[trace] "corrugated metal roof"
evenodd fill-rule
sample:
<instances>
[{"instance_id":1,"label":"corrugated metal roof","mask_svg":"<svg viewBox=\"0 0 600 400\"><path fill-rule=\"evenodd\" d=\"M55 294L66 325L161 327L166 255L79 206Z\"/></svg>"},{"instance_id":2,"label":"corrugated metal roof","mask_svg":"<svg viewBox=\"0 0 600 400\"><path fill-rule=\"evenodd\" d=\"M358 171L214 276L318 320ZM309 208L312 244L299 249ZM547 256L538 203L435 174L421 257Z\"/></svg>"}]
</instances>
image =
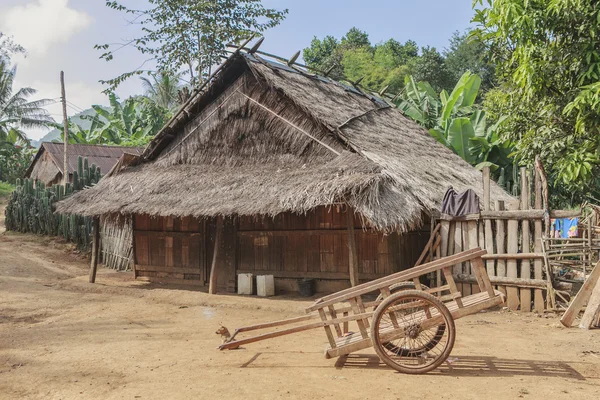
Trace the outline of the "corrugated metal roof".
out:
<instances>
[{"instance_id":1,"label":"corrugated metal roof","mask_svg":"<svg viewBox=\"0 0 600 400\"><path fill-rule=\"evenodd\" d=\"M70 144L67 147L67 161L68 169L70 173L78 169L78 157L87 158L90 166L93 164L100 167L102 174L107 174L117 162L123 153L129 153L138 155L142 153L143 149L136 147L108 146L102 145ZM63 172L63 165L64 147L63 143L47 142L41 143L40 151L43 149L50 154L60 171Z\"/></svg>"}]
</instances>

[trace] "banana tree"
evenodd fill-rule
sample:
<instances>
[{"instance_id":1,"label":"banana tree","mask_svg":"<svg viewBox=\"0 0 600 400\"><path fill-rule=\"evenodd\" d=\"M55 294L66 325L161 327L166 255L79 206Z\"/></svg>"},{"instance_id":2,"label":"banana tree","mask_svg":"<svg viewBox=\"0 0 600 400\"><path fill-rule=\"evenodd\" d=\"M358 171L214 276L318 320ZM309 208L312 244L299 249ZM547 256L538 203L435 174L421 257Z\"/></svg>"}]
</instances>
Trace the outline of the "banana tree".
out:
<instances>
[{"instance_id":1,"label":"banana tree","mask_svg":"<svg viewBox=\"0 0 600 400\"><path fill-rule=\"evenodd\" d=\"M405 114L427 129L434 138L455 152L472 165L489 165L495 171L499 166L510 165L509 155L512 147L511 143L500 139L496 132L501 120L492 126L487 126L485 112L477 108L476 101L481 83L480 77L467 71L461 77L450 94L443 90L438 96L427 82L415 82L411 76L405 77L405 87L397 105Z\"/></svg>"},{"instance_id":2,"label":"banana tree","mask_svg":"<svg viewBox=\"0 0 600 400\"><path fill-rule=\"evenodd\" d=\"M450 95L444 89L440 94L440 103L441 107L436 126L429 129L430 134L441 143L453 150L469 163L474 164L476 160L473 156L470 150L470 140L475 137L475 127L484 123L474 106L482 79L468 71L460 78ZM480 125L477 129L481 130Z\"/></svg>"},{"instance_id":3,"label":"banana tree","mask_svg":"<svg viewBox=\"0 0 600 400\"><path fill-rule=\"evenodd\" d=\"M397 107L406 115L421 125L428 129L435 127L439 120L441 109L441 103L435 91L428 82L416 82L412 76L408 75L405 78L405 86L401 96L397 103Z\"/></svg>"},{"instance_id":4,"label":"banana tree","mask_svg":"<svg viewBox=\"0 0 600 400\"><path fill-rule=\"evenodd\" d=\"M474 164L479 168L487 166L494 172L500 168L512 168L513 161L510 156L513 150L514 144L509 140L501 138L498 134L498 127L506 118L501 118L493 125L487 127L485 112L478 110L473 115L471 119L475 127L474 136L469 140L470 144L469 149Z\"/></svg>"},{"instance_id":5,"label":"banana tree","mask_svg":"<svg viewBox=\"0 0 600 400\"><path fill-rule=\"evenodd\" d=\"M135 102L132 98L126 99L123 104L119 102L117 96L113 93L109 93L110 112L97 104L92 106L98 116L102 117L105 121L103 125L98 127L99 135L104 141L115 144L119 144L134 134L134 128L136 116Z\"/></svg>"},{"instance_id":6,"label":"banana tree","mask_svg":"<svg viewBox=\"0 0 600 400\"><path fill-rule=\"evenodd\" d=\"M114 94L109 94L110 108L94 105L92 107L96 115L80 115L78 118L91 121L89 127L85 129L80 125L72 121L69 122L69 142L85 144L114 144L126 146L140 146L146 144L162 127L170 117L170 111L158 105L153 101L145 97L130 97L121 103ZM62 125L55 126L62 131Z\"/></svg>"}]
</instances>

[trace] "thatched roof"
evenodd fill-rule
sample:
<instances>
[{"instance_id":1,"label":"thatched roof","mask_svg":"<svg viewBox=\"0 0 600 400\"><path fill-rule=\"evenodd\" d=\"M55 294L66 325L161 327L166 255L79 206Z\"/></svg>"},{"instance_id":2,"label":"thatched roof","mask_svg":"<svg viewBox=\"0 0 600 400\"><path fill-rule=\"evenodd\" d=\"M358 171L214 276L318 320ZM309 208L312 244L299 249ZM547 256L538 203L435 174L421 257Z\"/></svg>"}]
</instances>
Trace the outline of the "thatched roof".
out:
<instances>
[{"instance_id":1,"label":"thatched roof","mask_svg":"<svg viewBox=\"0 0 600 400\"><path fill-rule=\"evenodd\" d=\"M237 53L227 61L205 90L193 98L163 129L145 150L140 165L120 169L94 187L80 192L59 203L57 211L87 215L141 213L164 216L273 215L286 211L303 213L317 206L348 202L372 227L386 231L407 231L421 224L423 214L439 210L444 193L451 186L460 191L471 187L482 196L481 173L434 139L421 127L379 98L331 80L245 53ZM508 200L512 198L494 183L491 198Z\"/></svg>"}]
</instances>

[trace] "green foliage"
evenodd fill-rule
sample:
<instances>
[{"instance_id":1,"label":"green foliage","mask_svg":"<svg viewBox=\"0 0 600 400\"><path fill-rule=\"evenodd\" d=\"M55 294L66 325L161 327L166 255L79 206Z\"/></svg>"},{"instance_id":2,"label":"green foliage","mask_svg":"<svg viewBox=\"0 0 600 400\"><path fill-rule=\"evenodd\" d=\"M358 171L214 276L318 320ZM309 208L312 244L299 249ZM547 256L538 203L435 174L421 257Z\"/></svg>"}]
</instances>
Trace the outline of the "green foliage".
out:
<instances>
[{"instance_id":1,"label":"green foliage","mask_svg":"<svg viewBox=\"0 0 600 400\"><path fill-rule=\"evenodd\" d=\"M180 98L179 93L182 88L180 81L180 74L171 73L162 71L156 74L152 74L151 79L141 77L142 82L145 93L143 94L158 107L167 110L175 110L180 104Z\"/></svg>"},{"instance_id":2,"label":"green foliage","mask_svg":"<svg viewBox=\"0 0 600 400\"><path fill-rule=\"evenodd\" d=\"M341 46L348 49L357 48L368 47L372 46L367 33L355 27L352 27L341 40Z\"/></svg>"},{"instance_id":3,"label":"green foliage","mask_svg":"<svg viewBox=\"0 0 600 400\"><path fill-rule=\"evenodd\" d=\"M509 156L512 149L512 142L500 138L497 131L504 119L501 119L494 124L488 125L485 112L479 109L476 103L481 83L480 77L467 71L461 77L450 94L444 90L438 95L428 82L418 82L411 76L405 77L405 87L397 103L398 108L406 115L427 129L434 138L461 156L464 160L477 167L489 166L498 175L503 170L513 170L512 161Z\"/></svg>"},{"instance_id":4,"label":"green foliage","mask_svg":"<svg viewBox=\"0 0 600 400\"><path fill-rule=\"evenodd\" d=\"M305 48L303 52L304 60L308 66L322 72L327 71L332 78L340 80L348 80L355 82L362 77L361 85L370 90L379 91L385 87L391 92L396 92L402 89L404 78L409 72L408 64L418 56L419 51L416 43L410 40L403 44L393 39L375 45L371 44L368 34L356 28L352 28L339 41L332 36L327 36L321 40L314 37L309 47Z\"/></svg>"},{"instance_id":5,"label":"green foliage","mask_svg":"<svg viewBox=\"0 0 600 400\"><path fill-rule=\"evenodd\" d=\"M397 105L405 114L427 129L432 129L437 125L441 114L441 101L437 94L428 82L416 82L412 76L409 75L405 77L405 86ZM441 140L445 135L437 137L432 133L436 139Z\"/></svg>"},{"instance_id":6,"label":"green foliage","mask_svg":"<svg viewBox=\"0 0 600 400\"><path fill-rule=\"evenodd\" d=\"M48 188L41 182L36 182L32 179L17 180L16 185L10 196L9 202L5 211L6 218L5 222L7 230L55 236L63 236L65 240L70 240L85 249L89 244L92 227L91 218L74 215L63 215L55 213L55 203L86 186L93 186L102 178L98 167L93 166L88 168L87 158L82 160L79 156L78 163L78 169L81 173L73 172L73 184L69 183L65 185L54 185ZM0 197L4 188L11 188L11 185L0 183ZM86 178L80 179L81 174Z\"/></svg>"},{"instance_id":7,"label":"green foliage","mask_svg":"<svg viewBox=\"0 0 600 400\"><path fill-rule=\"evenodd\" d=\"M411 73L417 81L428 81L435 91L439 92L452 86L452 78L449 72L446 68L444 57L434 48L428 47L424 47L421 52L421 56L411 60L410 65L410 71Z\"/></svg>"},{"instance_id":8,"label":"green foliage","mask_svg":"<svg viewBox=\"0 0 600 400\"><path fill-rule=\"evenodd\" d=\"M148 7L143 10L132 9L116 1L106 1L106 6L130 15L142 26L142 35L125 43L97 45L95 47L103 52L100 58L110 62L120 48L127 46L132 47L144 55L157 66L157 70L175 74L184 68L192 86L203 80L212 66L219 63L221 57L226 55L226 45L248 37L252 34L262 32L279 24L287 13L287 9L282 11L263 7L260 0L221 0L207 1L185 0L148 0ZM144 74L145 70L137 69L109 80L101 82L109 85L107 92L112 91L125 80L132 76Z\"/></svg>"},{"instance_id":9,"label":"green foliage","mask_svg":"<svg viewBox=\"0 0 600 400\"><path fill-rule=\"evenodd\" d=\"M313 38L311 45L303 50L303 58L308 66L324 73L329 71L329 76L335 79L342 80L346 79L354 82L362 78L361 85L373 91L379 91L385 87L391 92L397 92L402 88L404 78L409 72L408 64L414 58L418 56L418 49L416 43L410 40L403 44L393 39L375 45L371 44L367 33L352 27L339 41L331 36L327 36L323 39Z\"/></svg>"},{"instance_id":10,"label":"green foliage","mask_svg":"<svg viewBox=\"0 0 600 400\"><path fill-rule=\"evenodd\" d=\"M6 61L10 60L11 56L17 54L25 54L25 50L22 46L18 44L13 41L12 37L8 36L2 32L0 32L0 60Z\"/></svg>"},{"instance_id":11,"label":"green foliage","mask_svg":"<svg viewBox=\"0 0 600 400\"><path fill-rule=\"evenodd\" d=\"M481 78L481 83L480 92L485 93L492 89L496 82L495 70L495 66L489 59L487 49L478 37L474 36L468 32L462 33L454 32L449 42L449 47L443 51L445 67L449 76L450 83L457 82L467 70L477 75Z\"/></svg>"},{"instance_id":12,"label":"green foliage","mask_svg":"<svg viewBox=\"0 0 600 400\"><path fill-rule=\"evenodd\" d=\"M579 202L588 198L600 198L600 192L597 178L600 166L600 124L600 41L600 8L598 2L590 0L504 0L485 3L476 0L475 5L484 6L477 10L474 20L479 26L474 33L490 50L497 67L500 84L498 91L486 98L486 108L497 115L506 115L506 120L500 127L503 136L515 142L515 156L522 163L532 164L535 156L539 155L554 186L557 202Z\"/></svg>"},{"instance_id":13,"label":"green foliage","mask_svg":"<svg viewBox=\"0 0 600 400\"><path fill-rule=\"evenodd\" d=\"M341 67L341 55L338 51L339 43L335 37L331 36L325 36L321 41L316 36L312 40L310 46L303 50L303 58L307 65L319 70L323 72L328 71L331 67L335 68L330 72L330 76L339 79L343 77L343 70Z\"/></svg>"},{"instance_id":14,"label":"green foliage","mask_svg":"<svg viewBox=\"0 0 600 400\"><path fill-rule=\"evenodd\" d=\"M404 78L408 72L408 68L406 65L396 64L397 60L393 53L389 52L389 47L376 46L374 50L364 47L351 49L344 52L341 62L344 72L346 78L354 82L362 77L361 85L370 88L379 88L379 90L386 87L392 92L396 92L401 89Z\"/></svg>"},{"instance_id":15,"label":"green foliage","mask_svg":"<svg viewBox=\"0 0 600 400\"><path fill-rule=\"evenodd\" d=\"M482 43L466 34L455 33L451 40L449 49L441 55L435 48L425 47L420 50L415 41L409 40L403 44L393 39L388 40L374 45L370 43L367 33L353 27L348 33L339 40L332 36L326 36L321 40L315 37L309 46L303 50L303 58L308 66L322 72L328 71L332 78L340 80L346 79L354 82L363 77L361 85L369 90L378 92L388 86L388 93L396 93L403 88L405 76L411 75L418 81L427 81L434 91L438 93L442 90L451 90L454 84L464 72L469 71L482 74L485 80L484 89L488 90L494 82L494 68L484 60L485 49Z\"/></svg>"},{"instance_id":16,"label":"green foliage","mask_svg":"<svg viewBox=\"0 0 600 400\"><path fill-rule=\"evenodd\" d=\"M142 146L148 143L172 116L172 112L168 109L162 107L150 98L141 96L137 97L131 97L120 103L117 97L112 92L109 96L110 110L97 105L91 106L97 115L81 115L81 119L91 121L90 128L86 129L69 120L69 142L84 144L108 144L126 146ZM56 124L56 127L62 131L62 125Z\"/></svg>"},{"instance_id":17,"label":"green foliage","mask_svg":"<svg viewBox=\"0 0 600 400\"><path fill-rule=\"evenodd\" d=\"M7 182L1 182L0 180L0 198L8 197L15 189L14 185Z\"/></svg>"},{"instance_id":18,"label":"green foliage","mask_svg":"<svg viewBox=\"0 0 600 400\"><path fill-rule=\"evenodd\" d=\"M22 128L34 128L47 127L54 122L48 112L43 107L51 102L48 100L29 101L26 99L37 92L34 89L27 87L19 89L13 92L14 81L16 76L16 67L10 67L6 60L0 58L0 143L6 142L11 135L16 137L20 140L21 144L25 144L29 142Z\"/></svg>"},{"instance_id":19,"label":"green foliage","mask_svg":"<svg viewBox=\"0 0 600 400\"><path fill-rule=\"evenodd\" d=\"M15 144L9 142L5 142L0 144L0 180L12 183L16 182L16 179L22 177L27 169L36 151L32 146Z\"/></svg>"},{"instance_id":20,"label":"green foliage","mask_svg":"<svg viewBox=\"0 0 600 400\"><path fill-rule=\"evenodd\" d=\"M22 52L22 48L14 44L10 39L0 33L0 179L12 183L24 173L31 159L33 152L28 139L22 128L48 127L53 121L48 112L42 107L48 104L49 100L28 101L28 97L36 93L34 89L26 87L13 91L14 82L16 75L16 67L9 67L8 56L14 53Z\"/></svg>"}]
</instances>

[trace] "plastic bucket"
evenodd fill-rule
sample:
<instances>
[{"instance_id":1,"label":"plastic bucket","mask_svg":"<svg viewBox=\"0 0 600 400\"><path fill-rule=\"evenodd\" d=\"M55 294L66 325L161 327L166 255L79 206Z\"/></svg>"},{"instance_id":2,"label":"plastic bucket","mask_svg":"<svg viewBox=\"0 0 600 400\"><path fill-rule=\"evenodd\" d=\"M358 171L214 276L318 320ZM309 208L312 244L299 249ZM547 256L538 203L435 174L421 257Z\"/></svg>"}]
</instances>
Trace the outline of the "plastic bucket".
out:
<instances>
[{"instance_id":1,"label":"plastic bucket","mask_svg":"<svg viewBox=\"0 0 600 400\"><path fill-rule=\"evenodd\" d=\"M299 292L302 297L309 297L313 296L315 292L314 287L314 279L310 278L304 278L302 279L298 279L297 281Z\"/></svg>"}]
</instances>

